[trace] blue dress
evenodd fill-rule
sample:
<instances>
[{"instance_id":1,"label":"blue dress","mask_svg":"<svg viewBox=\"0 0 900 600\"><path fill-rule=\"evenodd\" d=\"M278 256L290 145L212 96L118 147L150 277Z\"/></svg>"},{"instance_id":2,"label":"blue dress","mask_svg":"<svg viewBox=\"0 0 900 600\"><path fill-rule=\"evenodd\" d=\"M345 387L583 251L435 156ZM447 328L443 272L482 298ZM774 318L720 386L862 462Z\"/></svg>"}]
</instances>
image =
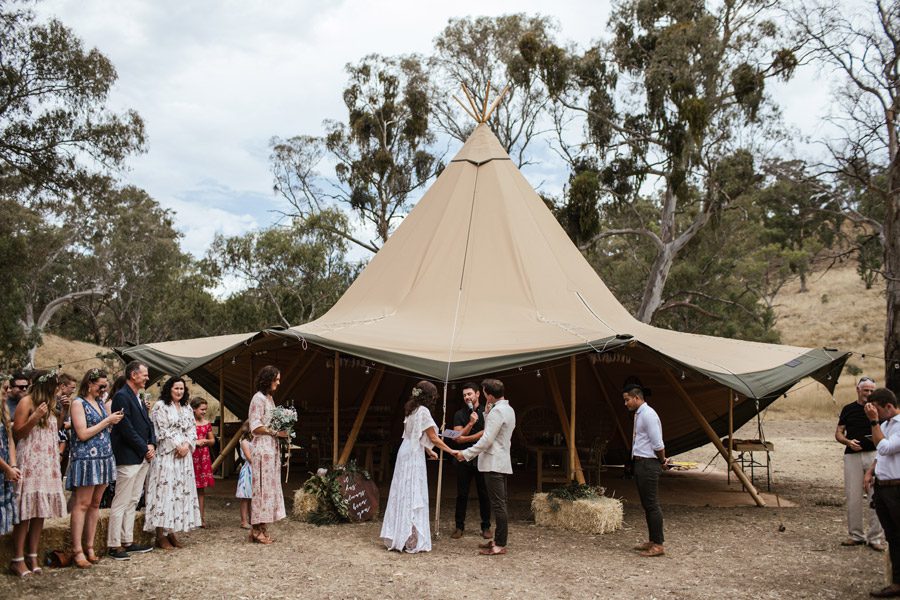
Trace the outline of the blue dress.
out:
<instances>
[{"instance_id":1,"label":"blue dress","mask_svg":"<svg viewBox=\"0 0 900 600\"><path fill-rule=\"evenodd\" d=\"M106 428L87 440L81 442L73 429L68 474L66 481L66 489L71 490L77 487L107 484L115 480L116 476L116 464L111 445L110 430ZM86 425L89 428L99 423L108 416L103 402L98 402L99 411L93 407L90 403L79 397L74 402L80 402L84 409Z\"/></svg>"},{"instance_id":2,"label":"blue dress","mask_svg":"<svg viewBox=\"0 0 900 600\"><path fill-rule=\"evenodd\" d=\"M243 452L243 448L239 445L239 453L244 462L244 463L239 473L235 497L245 499L252 499L252 471L250 462Z\"/></svg>"},{"instance_id":3,"label":"blue dress","mask_svg":"<svg viewBox=\"0 0 900 600\"><path fill-rule=\"evenodd\" d=\"M7 533L19 522L17 504L15 496L15 483L8 481L3 473L0 471L0 535ZM0 456L8 465L10 460L9 451L9 440L6 428L0 419Z\"/></svg>"}]
</instances>

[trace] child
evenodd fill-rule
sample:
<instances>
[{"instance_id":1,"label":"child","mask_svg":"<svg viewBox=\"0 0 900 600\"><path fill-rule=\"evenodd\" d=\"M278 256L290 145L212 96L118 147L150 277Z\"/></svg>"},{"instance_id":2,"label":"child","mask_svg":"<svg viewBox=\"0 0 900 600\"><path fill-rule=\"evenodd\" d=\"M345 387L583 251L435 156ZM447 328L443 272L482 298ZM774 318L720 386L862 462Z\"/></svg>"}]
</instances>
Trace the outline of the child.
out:
<instances>
[{"instance_id":1,"label":"child","mask_svg":"<svg viewBox=\"0 0 900 600\"><path fill-rule=\"evenodd\" d=\"M245 421L242 425L241 430L243 434L239 447L239 452L244 463L239 473L236 492L236 497L241 499L240 507L241 519L241 528L246 529L251 529L250 518L252 491L252 475L250 459L253 450L252 441L252 434L249 428L249 421Z\"/></svg>"},{"instance_id":2,"label":"child","mask_svg":"<svg viewBox=\"0 0 900 600\"><path fill-rule=\"evenodd\" d=\"M208 407L207 401L200 397L194 397L190 403L194 414L196 429L196 445L193 455L194 470L201 518L201 528L208 528L205 516L205 488L214 486L209 448L216 441L212 432L212 424L205 418Z\"/></svg>"}]
</instances>

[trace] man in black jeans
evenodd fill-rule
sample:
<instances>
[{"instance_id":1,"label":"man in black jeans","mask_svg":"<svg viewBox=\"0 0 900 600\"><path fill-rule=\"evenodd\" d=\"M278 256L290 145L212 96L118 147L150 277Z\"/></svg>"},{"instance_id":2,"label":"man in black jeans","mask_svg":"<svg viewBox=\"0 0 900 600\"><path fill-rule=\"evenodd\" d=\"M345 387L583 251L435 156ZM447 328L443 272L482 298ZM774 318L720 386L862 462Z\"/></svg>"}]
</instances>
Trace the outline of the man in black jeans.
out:
<instances>
[{"instance_id":1,"label":"man in black jeans","mask_svg":"<svg viewBox=\"0 0 900 600\"><path fill-rule=\"evenodd\" d=\"M455 516L456 528L450 538L457 539L463 537L471 481L475 480L480 512L482 537L491 540L490 521L490 503L484 477L478 469L476 460L457 462L457 492ZM460 432L460 436L454 439L456 446L461 450L471 447L482 435L484 428L484 417L479 384L469 382L463 385L462 392L465 406L455 413L453 425L455 430Z\"/></svg>"},{"instance_id":2,"label":"man in black jeans","mask_svg":"<svg viewBox=\"0 0 900 600\"><path fill-rule=\"evenodd\" d=\"M876 460L865 475L864 484L871 485L874 477L874 495L875 509L887 540L892 566L892 584L879 590L870 592L870 596L879 598L900 597L900 412L897 405L897 399L893 392L885 388L872 391L864 408L865 412L868 417L872 433L872 441L876 448ZM885 421L883 425L879 421Z\"/></svg>"}]
</instances>

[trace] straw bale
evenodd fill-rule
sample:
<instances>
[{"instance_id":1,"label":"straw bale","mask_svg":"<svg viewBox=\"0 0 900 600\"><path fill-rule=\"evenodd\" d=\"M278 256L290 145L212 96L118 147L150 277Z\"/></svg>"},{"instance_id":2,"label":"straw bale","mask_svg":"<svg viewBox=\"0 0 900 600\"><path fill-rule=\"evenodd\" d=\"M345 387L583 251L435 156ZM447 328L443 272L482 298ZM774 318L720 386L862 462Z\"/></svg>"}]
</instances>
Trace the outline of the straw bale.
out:
<instances>
[{"instance_id":1,"label":"straw bale","mask_svg":"<svg viewBox=\"0 0 900 600\"><path fill-rule=\"evenodd\" d=\"M306 522L310 514L314 512L318 509L318 500L314 495L307 493L301 488L296 490L294 497L292 516L295 519Z\"/></svg>"},{"instance_id":2,"label":"straw bale","mask_svg":"<svg viewBox=\"0 0 900 600\"><path fill-rule=\"evenodd\" d=\"M621 500L604 496L590 499L579 499L574 501L564 500L556 500L559 509L554 509L548 501L546 492L533 495L532 507L537 525L561 528L582 533L595 534L600 534L612 532L622 527L623 521L623 505Z\"/></svg>"},{"instance_id":3,"label":"straw bale","mask_svg":"<svg viewBox=\"0 0 900 600\"><path fill-rule=\"evenodd\" d=\"M42 562L46 553L53 550L67 550L71 548L70 524L70 516L51 519L45 519L40 541L38 554ZM94 548L98 555L102 555L107 548L107 537L109 509L101 509L95 539ZM12 536L11 532L0 537L0 565L8 564L13 556L13 547ZM134 532L134 539L136 543L147 544L152 543L154 534L143 532L143 512L138 512L135 519Z\"/></svg>"}]
</instances>

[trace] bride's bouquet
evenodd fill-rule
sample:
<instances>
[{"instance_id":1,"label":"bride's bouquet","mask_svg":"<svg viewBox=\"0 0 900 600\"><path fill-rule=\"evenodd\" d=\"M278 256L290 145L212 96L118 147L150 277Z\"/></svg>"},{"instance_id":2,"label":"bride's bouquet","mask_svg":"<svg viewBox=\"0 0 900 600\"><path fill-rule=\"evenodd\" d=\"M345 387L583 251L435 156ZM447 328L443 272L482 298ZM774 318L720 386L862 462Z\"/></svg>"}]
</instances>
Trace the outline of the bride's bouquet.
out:
<instances>
[{"instance_id":1,"label":"bride's bouquet","mask_svg":"<svg viewBox=\"0 0 900 600\"><path fill-rule=\"evenodd\" d=\"M297 412L294 407L276 406L272 411L269 422L269 428L277 432L285 431L289 435L285 438L278 438L281 453L284 458L284 464L288 466L290 459L290 453L292 440L296 437L294 427L298 419Z\"/></svg>"}]
</instances>

